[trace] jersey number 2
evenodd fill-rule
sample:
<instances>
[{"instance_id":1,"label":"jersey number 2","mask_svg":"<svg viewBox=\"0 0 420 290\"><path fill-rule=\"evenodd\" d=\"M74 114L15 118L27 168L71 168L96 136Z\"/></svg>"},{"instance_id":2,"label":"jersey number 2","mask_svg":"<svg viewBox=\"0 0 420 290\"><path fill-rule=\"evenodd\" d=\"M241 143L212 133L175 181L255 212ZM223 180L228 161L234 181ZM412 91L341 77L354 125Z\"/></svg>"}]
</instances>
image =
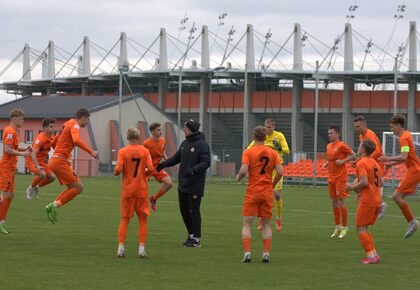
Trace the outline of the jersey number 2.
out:
<instances>
[{"instance_id":1,"label":"jersey number 2","mask_svg":"<svg viewBox=\"0 0 420 290\"><path fill-rule=\"evenodd\" d=\"M260 158L260 162L264 162L264 164L260 172L260 175L262 175L266 173L266 168L268 165L269 161L269 157L265 156L263 156Z\"/></svg>"},{"instance_id":2,"label":"jersey number 2","mask_svg":"<svg viewBox=\"0 0 420 290\"><path fill-rule=\"evenodd\" d=\"M136 162L135 169L133 177L135 178L137 175L140 163L141 158L140 160L140 158L132 158L132 161L135 162Z\"/></svg>"}]
</instances>

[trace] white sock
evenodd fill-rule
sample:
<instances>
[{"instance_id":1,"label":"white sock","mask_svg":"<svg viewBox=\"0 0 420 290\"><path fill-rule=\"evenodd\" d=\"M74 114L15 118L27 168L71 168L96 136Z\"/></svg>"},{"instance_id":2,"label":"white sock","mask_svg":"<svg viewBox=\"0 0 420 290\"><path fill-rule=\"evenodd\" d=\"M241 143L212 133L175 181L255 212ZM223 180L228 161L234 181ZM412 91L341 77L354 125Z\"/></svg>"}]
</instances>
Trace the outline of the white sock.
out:
<instances>
[{"instance_id":1,"label":"white sock","mask_svg":"<svg viewBox=\"0 0 420 290\"><path fill-rule=\"evenodd\" d=\"M145 249L144 245L139 245L139 252L144 251L145 251Z\"/></svg>"},{"instance_id":2,"label":"white sock","mask_svg":"<svg viewBox=\"0 0 420 290\"><path fill-rule=\"evenodd\" d=\"M193 239L193 234L189 234L189 238L192 239Z\"/></svg>"},{"instance_id":3,"label":"white sock","mask_svg":"<svg viewBox=\"0 0 420 290\"><path fill-rule=\"evenodd\" d=\"M263 256L268 255L269 257L269 253L267 252L263 252Z\"/></svg>"},{"instance_id":4,"label":"white sock","mask_svg":"<svg viewBox=\"0 0 420 290\"><path fill-rule=\"evenodd\" d=\"M125 249L124 245L119 245L118 248L119 253L120 252L124 252L125 250Z\"/></svg>"},{"instance_id":5,"label":"white sock","mask_svg":"<svg viewBox=\"0 0 420 290\"><path fill-rule=\"evenodd\" d=\"M244 252L244 256L249 254L250 256L251 254L251 252Z\"/></svg>"},{"instance_id":6,"label":"white sock","mask_svg":"<svg viewBox=\"0 0 420 290\"><path fill-rule=\"evenodd\" d=\"M195 241L200 242L200 238L194 237L192 237Z\"/></svg>"},{"instance_id":7,"label":"white sock","mask_svg":"<svg viewBox=\"0 0 420 290\"><path fill-rule=\"evenodd\" d=\"M55 208L59 208L60 207L55 200L53 204Z\"/></svg>"}]
</instances>

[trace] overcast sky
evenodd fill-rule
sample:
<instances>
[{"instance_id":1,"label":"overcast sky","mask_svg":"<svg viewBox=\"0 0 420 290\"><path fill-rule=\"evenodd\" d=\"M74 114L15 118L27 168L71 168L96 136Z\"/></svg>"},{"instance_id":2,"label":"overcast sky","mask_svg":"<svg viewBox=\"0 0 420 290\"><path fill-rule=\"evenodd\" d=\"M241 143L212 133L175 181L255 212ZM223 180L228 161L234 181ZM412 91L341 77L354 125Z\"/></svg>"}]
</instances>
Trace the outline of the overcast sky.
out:
<instances>
[{"instance_id":1,"label":"overcast sky","mask_svg":"<svg viewBox=\"0 0 420 290\"><path fill-rule=\"evenodd\" d=\"M199 28L206 24L214 34L218 29L218 16L223 12L228 13L217 35L225 39L231 26L235 27L236 32L233 43L244 33L247 23L253 24L255 30L264 34L271 28L273 42L282 44L292 31L294 23L301 23L302 29L331 46L336 37L343 32L349 6L356 4L359 8L354 12L355 18L351 20L354 30L373 40L375 44L384 47L391 35L395 22L394 16L397 12L397 6L403 4L407 6L404 17L398 21L393 38L388 47L389 51L396 55L398 45L406 41L408 33L409 21L418 21L420 17L420 1L416 0L399 1L395 0L318 0L261 0L257 1L241 0L219 0L205 1L179 0L175 1L169 0L156 1L148 0L41 0L36 1L22 0L16 1L0 0L0 30L2 37L0 44L0 71L21 51L25 43L40 51L44 50L50 39L58 46L72 52L78 47L85 35L93 42L108 49L117 41L121 31L125 31L130 38L146 46L150 44L157 36L161 27L165 27L170 35L178 37L180 21L186 13L189 18L186 24L187 29L182 33L180 39L187 42L187 32L193 23ZM0 77L0 82L20 79L22 72L21 66L16 65ZM364 48L354 39L355 52L362 53ZM4 92L0 92L0 103L15 96L5 96ZM140 55L132 55L135 51L129 50L129 59L135 59ZM214 54L222 54L220 49L216 45L213 49ZM174 52L169 43L169 53ZM312 43L320 46L312 37ZM256 59L261 54L256 50ZM291 56L288 64L292 63Z\"/></svg>"}]
</instances>

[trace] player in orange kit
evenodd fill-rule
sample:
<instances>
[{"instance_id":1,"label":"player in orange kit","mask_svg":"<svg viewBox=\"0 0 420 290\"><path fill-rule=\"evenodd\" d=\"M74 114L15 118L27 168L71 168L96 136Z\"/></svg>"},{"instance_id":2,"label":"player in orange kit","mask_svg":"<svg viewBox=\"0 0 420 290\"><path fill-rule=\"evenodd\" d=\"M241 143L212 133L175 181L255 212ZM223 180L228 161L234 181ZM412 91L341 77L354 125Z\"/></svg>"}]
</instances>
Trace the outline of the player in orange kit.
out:
<instances>
[{"instance_id":1,"label":"player in orange kit","mask_svg":"<svg viewBox=\"0 0 420 290\"><path fill-rule=\"evenodd\" d=\"M348 211L344 201L349 195L345 189L348 176L345 163L354 159L355 155L351 148L343 142L339 140L340 130L339 128L333 126L328 129L328 137L330 142L327 146L327 153L328 161L324 164L324 168L328 168L328 187L329 195L332 201L335 225L335 229L331 237L332 238L337 236L340 238L344 238L348 232Z\"/></svg>"},{"instance_id":2,"label":"player in orange kit","mask_svg":"<svg viewBox=\"0 0 420 290\"><path fill-rule=\"evenodd\" d=\"M379 262L380 258L376 251L372 236L368 231L368 226L373 225L378 217L381 207L382 199L380 189L383 183L382 180L382 170L379 164L372 157L376 147L375 143L370 140L364 140L360 143L358 151L359 159L356 165L356 178L355 182L346 186L346 191L350 191L353 190L357 192L358 205L356 215L356 226L360 242L366 253L367 257L361 261L364 264L375 264Z\"/></svg>"},{"instance_id":3,"label":"player in orange kit","mask_svg":"<svg viewBox=\"0 0 420 290\"><path fill-rule=\"evenodd\" d=\"M13 109L10 113L10 125L5 128L3 134L3 155L0 164L0 233L9 235L10 231L6 225L5 220L14 196L15 175L16 173L18 156L22 156L25 157L30 155L30 148L23 149L18 147L19 145L19 141L17 129L23 126L24 118L24 112L20 109Z\"/></svg>"},{"instance_id":4,"label":"player in orange kit","mask_svg":"<svg viewBox=\"0 0 420 290\"><path fill-rule=\"evenodd\" d=\"M155 168L160 162L163 158L167 159L164 152L165 144L165 140L162 136L162 129L160 123L152 123L149 127L152 136L143 142L143 146L148 149L151 155L152 161ZM168 191L173 185L171 177L163 170L158 172L155 170L152 174L156 181L163 184L156 194L150 197L151 208L155 211L156 209L156 201Z\"/></svg>"},{"instance_id":5,"label":"player in orange kit","mask_svg":"<svg viewBox=\"0 0 420 290\"><path fill-rule=\"evenodd\" d=\"M384 155L382 150L382 146L380 141L376 134L371 130L367 128L367 122L364 116L360 115L353 119L355 132L359 134L359 141L361 142L364 140L371 140L375 145L375 151L370 155L381 166L383 173L385 168L384 163L379 162L379 158ZM387 204L382 200L381 209L378 218L382 218L384 216L386 208L387 208ZM381 196L384 189L381 187Z\"/></svg>"},{"instance_id":6,"label":"player in orange kit","mask_svg":"<svg viewBox=\"0 0 420 290\"><path fill-rule=\"evenodd\" d=\"M409 238L419 227L420 222L415 218L408 204L405 200L406 196L415 193L417 185L420 183L420 161L416 154L416 150L413 141L412 137L409 131L405 129L405 118L401 115L394 115L390 121L390 126L393 134L399 137L400 149L400 155L396 156L382 156L379 160L386 163L386 167L390 167L404 162L407 168L407 172L393 194L393 199L397 204L402 212L408 223L408 226L406 232L403 237L405 239Z\"/></svg>"},{"instance_id":7,"label":"player in orange kit","mask_svg":"<svg viewBox=\"0 0 420 290\"><path fill-rule=\"evenodd\" d=\"M42 121L43 130L34 140L32 144L32 154L25 159L25 167L35 176L31 184L26 190L27 195L26 196L29 200L37 197L39 189L40 188L54 181L56 178L54 174L48 167L46 163L49 155L50 150L52 146L52 142L55 126L55 119L47 118Z\"/></svg>"},{"instance_id":8,"label":"player in orange kit","mask_svg":"<svg viewBox=\"0 0 420 290\"><path fill-rule=\"evenodd\" d=\"M148 196L148 176L154 169L149 151L140 144L140 133L138 129L134 128L129 128L127 134L127 139L130 144L119 150L117 164L114 171L115 176L123 172L121 198L121 220L118 232L118 240L119 244L117 256L122 258L125 257L125 243L128 224L136 211L139 223L139 232L138 234L139 248L138 254L140 258L146 258L147 254L145 250L145 245L147 237L147 218L150 214L150 210Z\"/></svg>"},{"instance_id":9,"label":"player in orange kit","mask_svg":"<svg viewBox=\"0 0 420 290\"><path fill-rule=\"evenodd\" d=\"M57 222L57 209L64 205L82 192L84 188L84 186L73 170L70 163L71 153L75 146L77 146L85 151L95 158L99 158L98 152L94 151L83 142L80 137L80 128L86 127L89 121L90 114L86 109L82 108L76 112L76 117L65 122L58 134L54 137L53 144L55 144L55 150L53 155L48 162L48 166L58 179L61 185L67 185L67 189L60 193L54 202L49 203L45 208L47 216L51 223Z\"/></svg>"},{"instance_id":10,"label":"player in orange kit","mask_svg":"<svg viewBox=\"0 0 420 290\"><path fill-rule=\"evenodd\" d=\"M251 263L251 228L254 218L259 216L262 220L262 235L264 246L264 250L262 258L263 263L269 263L269 255L272 239L272 233L270 223L272 217L273 197L273 189L282 176L282 168L280 159L277 152L264 145L267 133L267 129L262 126L258 126L253 131L254 146L244 151L242 158L242 165L236 179L239 181L249 173L248 185L243 205L242 216L243 216L242 237L244 251L244 256L242 262L247 263ZM277 173L272 180L272 173L275 169Z\"/></svg>"}]
</instances>

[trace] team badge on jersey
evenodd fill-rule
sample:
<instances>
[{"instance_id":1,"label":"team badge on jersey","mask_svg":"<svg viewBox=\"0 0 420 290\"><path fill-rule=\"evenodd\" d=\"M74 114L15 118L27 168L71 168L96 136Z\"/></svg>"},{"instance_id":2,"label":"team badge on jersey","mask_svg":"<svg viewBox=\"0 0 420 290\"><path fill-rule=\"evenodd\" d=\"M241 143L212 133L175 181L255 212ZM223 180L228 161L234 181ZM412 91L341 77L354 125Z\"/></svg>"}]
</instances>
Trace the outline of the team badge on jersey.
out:
<instances>
[{"instance_id":1,"label":"team badge on jersey","mask_svg":"<svg viewBox=\"0 0 420 290\"><path fill-rule=\"evenodd\" d=\"M77 124L75 124L74 127L76 129L80 129L80 126Z\"/></svg>"},{"instance_id":2,"label":"team badge on jersey","mask_svg":"<svg viewBox=\"0 0 420 290\"><path fill-rule=\"evenodd\" d=\"M194 152L195 150L195 148L193 146L191 149L191 152Z\"/></svg>"},{"instance_id":3,"label":"team badge on jersey","mask_svg":"<svg viewBox=\"0 0 420 290\"><path fill-rule=\"evenodd\" d=\"M7 136L8 141L9 140L13 139L13 134L9 133Z\"/></svg>"}]
</instances>

